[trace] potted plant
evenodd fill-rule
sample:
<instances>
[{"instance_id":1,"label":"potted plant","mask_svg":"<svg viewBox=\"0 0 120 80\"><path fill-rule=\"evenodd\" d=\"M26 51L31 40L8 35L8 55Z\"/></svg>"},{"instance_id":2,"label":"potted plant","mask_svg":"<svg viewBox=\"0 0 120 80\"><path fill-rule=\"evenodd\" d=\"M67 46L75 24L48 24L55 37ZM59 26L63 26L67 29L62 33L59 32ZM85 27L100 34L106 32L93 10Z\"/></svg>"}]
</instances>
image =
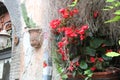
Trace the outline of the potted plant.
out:
<instances>
[{"instance_id":1,"label":"potted plant","mask_svg":"<svg viewBox=\"0 0 120 80\"><path fill-rule=\"evenodd\" d=\"M112 59L112 57L110 57L106 56L107 53L113 51L117 51L115 48L114 42L113 42L108 38L106 34L99 34L99 32L97 31L93 33L89 28L90 28L89 24L84 24L76 25L74 21L74 19L79 12L78 9L77 9L73 7L77 4L77 0L74 0L70 6L72 6L72 8L70 7L60 9L59 12L61 14L61 18L59 19L55 19L50 22L50 26L52 29L52 33L56 34L55 35L56 47L57 47L56 52L57 52L54 56L54 61L55 61L58 72L59 72L62 79L65 78L70 77L67 79L69 80L69 78L72 78L72 80L84 80L82 79L89 80L111 80L119 80L119 73L120 73L119 69L112 66L110 62Z\"/></svg>"},{"instance_id":2,"label":"potted plant","mask_svg":"<svg viewBox=\"0 0 120 80\"><path fill-rule=\"evenodd\" d=\"M37 49L41 47L43 39L42 29L37 28L36 24L32 19L28 17L27 11L24 3L20 5L22 6L21 7L24 20L27 27L24 28L28 28L28 31L30 35L30 40L31 46Z\"/></svg>"}]
</instances>

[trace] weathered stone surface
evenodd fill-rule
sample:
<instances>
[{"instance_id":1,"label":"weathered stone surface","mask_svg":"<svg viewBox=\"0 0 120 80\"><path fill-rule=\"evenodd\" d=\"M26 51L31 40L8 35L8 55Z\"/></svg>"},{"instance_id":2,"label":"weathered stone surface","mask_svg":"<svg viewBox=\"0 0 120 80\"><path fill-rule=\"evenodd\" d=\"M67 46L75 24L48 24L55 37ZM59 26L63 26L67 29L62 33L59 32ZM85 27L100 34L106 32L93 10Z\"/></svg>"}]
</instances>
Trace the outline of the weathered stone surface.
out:
<instances>
[{"instance_id":1,"label":"weathered stone surface","mask_svg":"<svg viewBox=\"0 0 120 80\"><path fill-rule=\"evenodd\" d=\"M14 44L12 41L12 50L11 59L12 59L10 71L10 80L14 80L19 78L20 76L20 58L21 50L22 49L21 46L22 41L21 43L22 39L21 35L22 33L22 25L23 25L21 20L22 20L20 9L20 2L18 0L14 0L14 3L13 0L2 0L6 6L10 15L11 21L13 25L12 28L13 32L12 35L13 38L15 33L19 38L20 42L17 46L14 46Z\"/></svg>"}]
</instances>

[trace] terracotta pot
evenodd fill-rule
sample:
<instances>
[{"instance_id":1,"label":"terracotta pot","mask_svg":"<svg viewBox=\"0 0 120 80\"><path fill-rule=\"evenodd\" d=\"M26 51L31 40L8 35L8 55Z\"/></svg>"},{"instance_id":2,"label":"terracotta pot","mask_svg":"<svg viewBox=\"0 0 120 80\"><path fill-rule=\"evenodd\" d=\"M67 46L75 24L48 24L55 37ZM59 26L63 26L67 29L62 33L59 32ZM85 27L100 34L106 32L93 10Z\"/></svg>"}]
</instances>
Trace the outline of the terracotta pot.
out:
<instances>
[{"instance_id":1,"label":"terracotta pot","mask_svg":"<svg viewBox=\"0 0 120 80\"><path fill-rule=\"evenodd\" d=\"M42 44L43 40L43 38L42 29L29 29L30 37L30 42L32 47L36 48L40 48Z\"/></svg>"},{"instance_id":2,"label":"terracotta pot","mask_svg":"<svg viewBox=\"0 0 120 80\"><path fill-rule=\"evenodd\" d=\"M120 80L120 70L108 70L110 71L102 72L95 72L92 77L92 80ZM74 78L73 79L72 75L68 75L68 79L66 80L84 80L85 76L81 75L79 75Z\"/></svg>"}]
</instances>

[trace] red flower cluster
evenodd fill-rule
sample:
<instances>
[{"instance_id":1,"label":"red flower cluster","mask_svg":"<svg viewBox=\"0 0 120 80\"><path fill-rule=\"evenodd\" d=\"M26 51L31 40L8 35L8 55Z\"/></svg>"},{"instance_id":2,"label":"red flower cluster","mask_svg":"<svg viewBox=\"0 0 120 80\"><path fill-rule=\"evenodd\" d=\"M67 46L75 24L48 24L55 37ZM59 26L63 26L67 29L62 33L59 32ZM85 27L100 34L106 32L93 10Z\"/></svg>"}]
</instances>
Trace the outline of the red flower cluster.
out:
<instances>
[{"instance_id":1,"label":"red flower cluster","mask_svg":"<svg viewBox=\"0 0 120 80\"><path fill-rule=\"evenodd\" d=\"M88 26L87 25L83 25L79 30L74 28L73 30L73 27L61 27L56 30L60 32L58 33L63 33L65 37L63 38L62 39L59 43L58 41L58 51L62 56L62 60L67 60L67 55L66 57L67 51L64 47L67 46L68 42L69 43L68 39L70 38L74 38L75 37L80 36L80 40L84 40L85 38L85 32L88 28Z\"/></svg>"},{"instance_id":2,"label":"red flower cluster","mask_svg":"<svg viewBox=\"0 0 120 80\"><path fill-rule=\"evenodd\" d=\"M67 56L66 53L67 55L67 50L64 48L68 43L67 37L63 37L61 41L59 42L58 43L58 51L62 56L62 60L67 60Z\"/></svg>"},{"instance_id":3,"label":"red flower cluster","mask_svg":"<svg viewBox=\"0 0 120 80\"><path fill-rule=\"evenodd\" d=\"M73 71L74 69L74 67L73 62L70 62L70 66L68 68L69 71Z\"/></svg>"},{"instance_id":4,"label":"red flower cluster","mask_svg":"<svg viewBox=\"0 0 120 80\"><path fill-rule=\"evenodd\" d=\"M60 34L63 34L64 35L64 39L63 37L61 41L59 41L57 47L58 45L58 50L56 50L60 53L58 54L61 54L62 58L62 60L67 60L67 54L68 52L66 48L64 48L68 45L69 41L70 38L74 38L80 36L80 40L84 40L85 38L85 32L88 28L88 25L84 25L80 27L82 28L78 29L73 25L71 26L67 26L67 27L61 24L64 24L64 20L60 19L62 20L58 19L54 19L56 20L52 20L50 23L50 27L56 32ZM75 9L70 10L66 8L63 8L59 10L59 11L62 16L62 18L66 19L67 18L72 17L79 12L77 11L79 10Z\"/></svg>"},{"instance_id":5,"label":"red flower cluster","mask_svg":"<svg viewBox=\"0 0 120 80\"><path fill-rule=\"evenodd\" d=\"M67 27L65 30L65 35L68 37L76 37L78 35L74 32L76 31L71 28L72 27Z\"/></svg>"},{"instance_id":6,"label":"red flower cluster","mask_svg":"<svg viewBox=\"0 0 120 80\"><path fill-rule=\"evenodd\" d=\"M70 62L70 66L66 69L72 72L76 67L80 66L79 62L78 61L74 63L72 62Z\"/></svg>"},{"instance_id":7,"label":"red flower cluster","mask_svg":"<svg viewBox=\"0 0 120 80\"><path fill-rule=\"evenodd\" d=\"M55 29L60 25L61 21L62 20L57 19L56 20L52 20L50 23L51 28L54 29Z\"/></svg>"},{"instance_id":8,"label":"red flower cluster","mask_svg":"<svg viewBox=\"0 0 120 80\"><path fill-rule=\"evenodd\" d=\"M100 57L101 58L98 58L90 57L90 61L91 63L95 63L96 61L97 60L101 62L105 61L104 60L104 59Z\"/></svg>"},{"instance_id":9,"label":"red flower cluster","mask_svg":"<svg viewBox=\"0 0 120 80\"><path fill-rule=\"evenodd\" d=\"M63 8L58 11L62 14L63 19L64 18L68 18L69 17L69 13L68 9L65 9Z\"/></svg>"},{"instance_id":10,"label":"red flower cluster","mask_svg":"<svg viewBox=\"0 0 120 80\"><path fill-rule=\"evenodd\" d=\"M70 11L70 10L66 8L63 8L58 11L61 13L61 14L63 18L69 18L70 16L74 16L73 15L78 13L78 10L76 9L74 9Z\"/></svg>"},{"instance_id":11,"label":"red flower cluster","mask_svg":"<svg viewBox=\"0 0 120 80\"><path fill-rule=\"evenodd\" d=\"M84 25L78 30L76 30L77 32L80 36L80 40L84 40L85 38L85 36L84 35L86 30L88 30L88 25Z\"/></svg>"}]
</instances>

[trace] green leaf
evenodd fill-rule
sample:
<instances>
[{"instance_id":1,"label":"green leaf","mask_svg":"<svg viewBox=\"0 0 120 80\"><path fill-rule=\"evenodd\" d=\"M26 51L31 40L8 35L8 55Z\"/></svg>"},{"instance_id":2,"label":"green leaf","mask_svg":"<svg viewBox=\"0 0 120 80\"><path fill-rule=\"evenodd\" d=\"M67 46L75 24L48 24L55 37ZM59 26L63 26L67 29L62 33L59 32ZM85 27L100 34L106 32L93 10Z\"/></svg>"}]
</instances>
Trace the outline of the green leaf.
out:
<instances>
[{"instance_id":1,"label":"green leaf","mask_svg":"<svg viewBox=\"0 0 120 80\"><path fill-rule=\"evenodd\" d=\"M96 66L98 70L102 70L103 69L102 64L101 62L97 62L96 65Z\"/></svg>"},{"instance_id":2,"label":"green leaf","mask_svg":"<svg viewBox=\"0 0 120 80\"><path fill-rule=\"evenodd\" d=\"M36 25L34 21L28 17L28 15L25 4L23 3L22 2L21 7L22 13L25 23L27 27L35 27Z\"/></svg>"},{"instance_id":3,"label":"green leaf","mask_svg":"<svg viewBox=\"0 0 120 80\"><path fill-rule=\"evenodd\" d=\"M114 44L114 42L107 40L105 40L104 43L106 46L113 46Z\"/></svg>"},{"instance_id":4,"label":"green leaf","mask_svg":"<svg viewBox=\"0 0 120 80\"><path fill-rule=\"evenodd\" d=\"M78 68L78 70L77 68L78 74L83 74L83 73L82 69Z\"/></svg>"},{"instance_id":5,"label":"green leaf","mask_svg":"<svg viewBox=\"0 0 120 80\"><path fill-rule=\"evenodd\" d=\"M120 10L118 10L113 14L120 15Z\"/></svg>"},{"instance_id":6,"label":"green leaf","mask_svg":"<svg viewBox=\"0 0 120 80\"><path fill-rule=\"evenodd\" d=\"M68 6L72 7L76 6L76 5L78 1L79 0L76 0L73 2L72 3L71 5Z\"/></svg>"},{"instance_id":7,"label":"green leaf","mask_svg":"<svg viewBox=\"0 0 120 80\"><path fill-rule=\"evenodd\" d=\"M118 7L120 6L120 2L118 1L116 1L111 4L115 7L113 8Z\"/></svg>"},{"instance_id":8,"label":"green leaf","mask_svg":"<svg viewBox=\"0 0 120 80\"><path fill-rule=\"evenodd\" d=\"M94 48L98 48L104 41L104 40L96 38L92 39L90 42L90 46Z\"/></svg>"},{"instance_id":9,"label":"green leaf","mask_svg":"<svg viewBox=\"0 0 120 80\"><path fill-rule=\"evenodd\" d=\"M111 9L105 8L101 10L107 11Z\"/></svg>"},{"instance_id":10,"label":"green leaf","mask_svg":"<svg viewBox=\"0 0 120 80\"><path fill-rule=\"evenodd\" d=\"M112 6L106 6L106 8L111 9L115 8Z\"/></svg>"},{"instance_id":11,"label":"green leaf","mask_svg":"<svg viewBox=\"0 0 120 80\"><path fill-rule=\"evenodd\" d=\"M65 70L61 68L63 67L58 67L57 70L59 73L63 73L64 71Z\"/></svg>"},{"instance_id":12,"label":"green leaf","mask_svg":"<svg viewBox=\"0 0 120 80\"><path fill-rule=\"evenodd\" d=\"M106 0L106 2L114 2L116 0Z\"/></svg>"},{"instance_id":13,"label":"green leaf","mask_svg":"<svg viewBox=\"0 0 120 80\"><path fill-rule=\"evenodd\" d=\"M115 57L120 56L120 54L116 52L110 52L106 53L106 56L111 57Z\"/></svg>"},{"instance_id":14,"label":"green leaf","mask_svg":"<svg viewBox=\"0 0 120 80\"><path fill-rule=\"evenodd\" d=\"M61 76L62 78L63 79L64 79L68 78L67 74L65 74Z\"/></svg>"},{"instance_id":15,"label":"green leaf","mask_svg":"<svg viewBox=\"0 0 120 80\"><path fill-rule=\"evenodd\" d=\"M81 61L80 64L80 68L83 69L87 69L88 67L87 63L85 61Z\"/></svg>"},{"instance_id":16,"label":"green leaf","mask_svg":"<svg viewBox=\"0 0 120 80\"><path fill-rule=\"evenodd\" d=\"M86 77L85 80L89 80L90 77Z\"/></svg>"},{"instance_id":17,"label":"green leaf","mask_svg":"<svg viewBox=\"0 0 120 80\"><path fill-rule=\"evenodd\" d=\"M72 77L75 77L77 73L75 70L72 75L74 76Z\"/></svg>"},{"instance_id":18,"label":"green leaf","mask_svg":"<svg viewBox=\"0 0 120 80\"><path fill-rule=\"evenodd\" d=\"M106 23L115 22L120 20L120 16L116 16L112 19L104 22Z\"/></svg>"},{"instance_id":19,"label":"green leaf","mask_svg":"<svg viewBox=\"0 0 120 80\"><path fill-rule=\"evenodd\" d=\"M88 69L84 71L84 75L87 75L87 77L91 77L93 74L93 72L89 69Z\"/></svg>"},{"instance_id":20,"label":"green leaf","mask_svg":"<svg viewBox=\"0 0 120 80\"><path fill-rule=\"evenodd\" d=\"M96 50L92 48L88 47L86 47L85 52L85 54L87 54L91 56L95 56Z\"/></svg>"},{"instance_id":21,"label":"green leaf","mask_svg":"<svg viewBox=\"0 0 120 80\"><path fill-rule=\"evenodd\" d=\"M112 60L112 57L109 57L105 55L102 55L102 58L107 61Z\"/></svg>"},{"instance_id":22,"label":"green leaf","mask_svg":"<svg viewBox=\"0 0 120 80\"><path fill-rule=\"evenodd\" d=\"M93 72L89 69L88 69L84 71L84 75L86 75L86 76L85 80L93 80L91 78L93 74Z\"/></svg>"}]
</instances>

